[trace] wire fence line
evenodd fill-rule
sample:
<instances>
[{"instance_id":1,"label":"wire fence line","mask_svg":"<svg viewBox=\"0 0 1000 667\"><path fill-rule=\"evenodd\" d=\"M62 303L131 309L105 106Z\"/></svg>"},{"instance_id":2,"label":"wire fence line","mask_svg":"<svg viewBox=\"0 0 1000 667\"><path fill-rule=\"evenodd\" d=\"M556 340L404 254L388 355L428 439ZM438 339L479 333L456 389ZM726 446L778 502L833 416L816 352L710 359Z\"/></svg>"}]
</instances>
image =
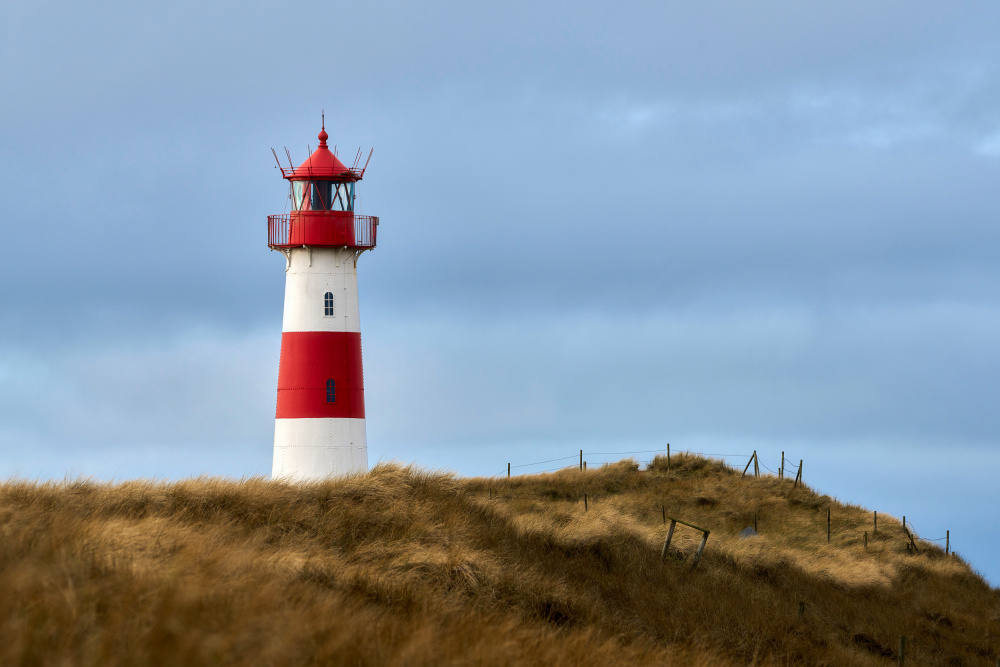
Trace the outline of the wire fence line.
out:
<instances>
[{"instance_id":1,"label":"wire fence line","mask_svg":"<svg viewBox=\"0 0 1000 667\"><path fill-rule=\"evenodd\" d=\"M565 460L578 458L575 456L569 456L567 457L562 457L538 462L522 464L514 465L510 466L513 468L528 467L526 466L538 465L560 461Z\"/></svg>"},{"instance_id":2,"label":"wire fence line","mask_svg":"<svg viewBox=\"0 0 1000 667\"><path fill-rule=\"evenodd\" d=\"M923 541L935 542L946 541L950 538L947 536L939 538L933 538L919 537L919 532L910 520L907 520L906 526L915 539L919 539Z\"/></svg>"},{"instance_id":3,"label":"wire fence line","mask_svg":"<svg viewBox=\"0 0 1000 667\"><path fill-rule=\"evenodd\" d=\"M666 448L649 450L630 450L603 452L591 452L580 450L577 454L534 462L514 464L508 463L506 470L498 472L495 476L500 477L506 473L509 478L512 470L579 459L579 466L585 469L589 457L618 457L636 454L656 454L654 458L635 461L639 465L648 467L663 455L682 455L721 459L737 457L749 457L747 468L755 464L755 476L759 473L758 466L763 468L779 479L788 477L789 473L795 473L796 483L798 482L802 463L801 459L797 466L793 463L794 459L783 452L779 470L775 470L760 462L757 451L750 453L710 453L687 450L671 450L669 444ZM860 530L868 520L865 519L834 519L828 514L826 519L828 541L832 529L841 530ZM912 541L931 543L946 542L945 554L949 553L950 537L930 538L921 537L912 522L903 517L903 529L908 532L907 537ZM520 474L544 474L577 467L573 464L566 464L553 468L529 471ZM523 496L519 494L494 494L491 488L490 493L491 499L538 499L533 496ZM865 550L868 545L868 534L865 530L864 537ZM874 528L878 524L873 522L872 539L878 534ZM612 461L591 461L602 465ZM754 526L758 515L754 514Z\"/></svg>"},{"instance_id":4,"label":"wire fence line","mask_svg":"<svg viewBox=\"0 0 1000 667\"><path fill-rule=\"evenodd\" d=\"M682 455L690 455L710 457L747 457L752 455L748 453L714 453L696 452L688 450L680 450L672 451L665 448L650 450L636 450L601 452L594 452L582 451L583 462L587 462L586 456L620 456L636 454L663 454ZM503 475L513 469L527 468L561 461L576 460L581 455L568 456L528 463L508 464L508 468L497 473L497 476ZM532 475L555 471L569 466L537 471L532 471ZM653 460L642 460L640 464L649 465ZM596 463L606 463L607 461L595 462Z\"/></svg>"},{"instance_id":5,"label":"wire fence line","mask_svg":"<svg viewBox=\"0 0 1000 667\"><path fill-rule=\"evenodd\" d=\"M509 463L508 468L495 474L502 475L514 469L529 468L556 462L575 460L582 456L582 465L588 462L587 457L597 456L601 457L622 456L637 454L678 455L686 455L701 456L711 458L724 458L749 457L753 463L756 452L748 453L723 453L701 452L683 449L673 450L662 448L663 449L643 450L605 451L590 452L585 450L578 454L527 463ZM789 465L794 459L786 454L778 470L773 469L760 461L759 456L756 460L758 465L774 475L787 475L791 472L797 472L798 465ZM530 472L536 474L557 470L562 468L550 469ZM608 463L608 460L590 462L599 464ZM647 464L651 462L644 460L639 463Z\"/></svg>"},{"instance_id":6,"label":"wire fence line","mask_svg":"<svg viewBox=\"0 0 1000 667\"><path fill-rule=\"evenodd\" d=\"M579 464L584 467L589 463L601 465L615 461L606 459L594 461L586 457L618 457L636 454L679 455L702 456L708 458L738 458L749 457L748 467L756 461L757 465L774 475L783 478L791 473L797 474L797 466L786 466L794 459L783 452L782 464L777 471L760 462L757 452L747 453L718 453L693 451L685 449L671 450L668 444L667 448L648 450L631 450L590 452L585 450L573 455L527 463L508 463L506 470L501 470L492 476L498 477L506 475L510 476L512 471L564 461L581 459ZM555 468L548 468L540 470L525 470L522 474L542 474L556 471L575 466L571 464L566 464ZM649 466L654 460L637 461L640 465Z\"/></svg>"}]
</instances>

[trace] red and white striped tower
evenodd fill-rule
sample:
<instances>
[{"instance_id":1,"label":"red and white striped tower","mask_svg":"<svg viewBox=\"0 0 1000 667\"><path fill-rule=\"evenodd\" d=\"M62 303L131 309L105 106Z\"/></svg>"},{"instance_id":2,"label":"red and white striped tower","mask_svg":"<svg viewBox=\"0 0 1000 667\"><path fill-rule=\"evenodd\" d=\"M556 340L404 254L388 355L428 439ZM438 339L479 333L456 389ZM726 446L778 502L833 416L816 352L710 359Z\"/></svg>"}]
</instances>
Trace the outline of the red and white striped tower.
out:
<instances>
[{"instance_id":1,"label":"red and white striped tower","mask_svg":"<svg viewBox=\"0 0 1000 667\"><path fill-rule=\"evenodd\" d=\"M320 145L298 168L280 166L284 178L290 182L290 214L268 216L269 247L282 252L286 260L286 286L278 383L272 479L309 480L368 470L361 342L356 266L360 254L375 247L378 218L354 214L356 183L362 179L367 163L359 168L360 150L352 167L346 167L328 147L325 125L318 136Z\"/></svg>"}]
</instances>

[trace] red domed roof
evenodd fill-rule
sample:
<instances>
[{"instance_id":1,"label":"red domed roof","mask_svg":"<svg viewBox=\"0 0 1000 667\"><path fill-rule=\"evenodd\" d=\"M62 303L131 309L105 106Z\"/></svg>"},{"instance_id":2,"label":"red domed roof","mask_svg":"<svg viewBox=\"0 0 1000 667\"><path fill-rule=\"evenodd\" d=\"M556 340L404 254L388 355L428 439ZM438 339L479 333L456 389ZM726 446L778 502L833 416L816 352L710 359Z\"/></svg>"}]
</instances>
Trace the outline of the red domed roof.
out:
<instances>
[{"instance_id":1,"label":"red domed roof","mask_svg":"<svg viewBox=\"0 0 1000 667\"><path fill-rule=\"evenodd\" d=\"M328 136L324 127L318 136L320 142L318 148L297 168L293 170L282 169L284 177L289 180L321 180L354 181L362 180L363 171L356 168L349 168L341 162L327 146Z\"/></svg>"}]
</instances>

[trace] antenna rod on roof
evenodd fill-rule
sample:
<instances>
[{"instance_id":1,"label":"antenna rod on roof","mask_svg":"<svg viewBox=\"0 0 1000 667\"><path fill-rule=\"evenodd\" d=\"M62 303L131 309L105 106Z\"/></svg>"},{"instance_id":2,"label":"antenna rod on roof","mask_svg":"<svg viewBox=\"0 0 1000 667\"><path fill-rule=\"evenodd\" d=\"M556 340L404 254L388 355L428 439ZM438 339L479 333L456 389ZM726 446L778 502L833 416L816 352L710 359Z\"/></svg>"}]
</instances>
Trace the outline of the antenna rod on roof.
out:
<instances>
[{"instance_id":1,"label":"antenna rod on roof","mask_svg":"<svg viewBox=\"0 0 1000 667\"><path fill-rule=\"evenodd\" d=\"M290 168L293 172L294 171L294 167L293 162L291 158L289 150L285 146L284 148L288 160L289 162Z\"/></svg>"},{"instance_id":2,"label":"antenna rod on roof","mask_svg":"<svg viewBox=\"0 0 1000 667\"><path fill-rule=\"evenodd\" d=\"M321 116L322 122L321 129L325 131L325 110L321 110Z\"/></svg>"},{"instance_id":3,"label":"antenna rod on roof","mask_svg":"<svg viewBox=\"0 0 1000 667\"><path fill-rule=\"evenodd\" d=\"M364 167L361 171L362 177L366 170L372 156L373 152L374 149L372 148L369 155Z\"/></svg>"}]
</instances>

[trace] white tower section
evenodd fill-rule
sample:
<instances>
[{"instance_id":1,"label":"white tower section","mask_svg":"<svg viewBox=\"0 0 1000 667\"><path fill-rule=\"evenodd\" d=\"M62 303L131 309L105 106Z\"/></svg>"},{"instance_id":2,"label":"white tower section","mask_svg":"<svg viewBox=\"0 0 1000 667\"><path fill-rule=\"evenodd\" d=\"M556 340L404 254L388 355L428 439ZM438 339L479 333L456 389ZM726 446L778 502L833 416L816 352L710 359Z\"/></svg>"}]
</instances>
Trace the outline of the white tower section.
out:
<instances>
[{"instance_id":1,"label":"white tower section","mask_svg":"<svg viewBox=\"0 0 1000 667\"><path fill-rule=\"evenodd\" d=\"M283 250L286 257L286 283L284 304L282 357L279 376L279 404L275 432L272 478L299 481L317 480L336 475L368 471L360 350L360 324L356 264L361 251L352 248L302 247ZM336 395L334 405L307 400L319 381L324 393L327 379L335 380L334 391L346 395ZM316 414L333 411L335 415Z\"/></svg>"}]
</instances>

